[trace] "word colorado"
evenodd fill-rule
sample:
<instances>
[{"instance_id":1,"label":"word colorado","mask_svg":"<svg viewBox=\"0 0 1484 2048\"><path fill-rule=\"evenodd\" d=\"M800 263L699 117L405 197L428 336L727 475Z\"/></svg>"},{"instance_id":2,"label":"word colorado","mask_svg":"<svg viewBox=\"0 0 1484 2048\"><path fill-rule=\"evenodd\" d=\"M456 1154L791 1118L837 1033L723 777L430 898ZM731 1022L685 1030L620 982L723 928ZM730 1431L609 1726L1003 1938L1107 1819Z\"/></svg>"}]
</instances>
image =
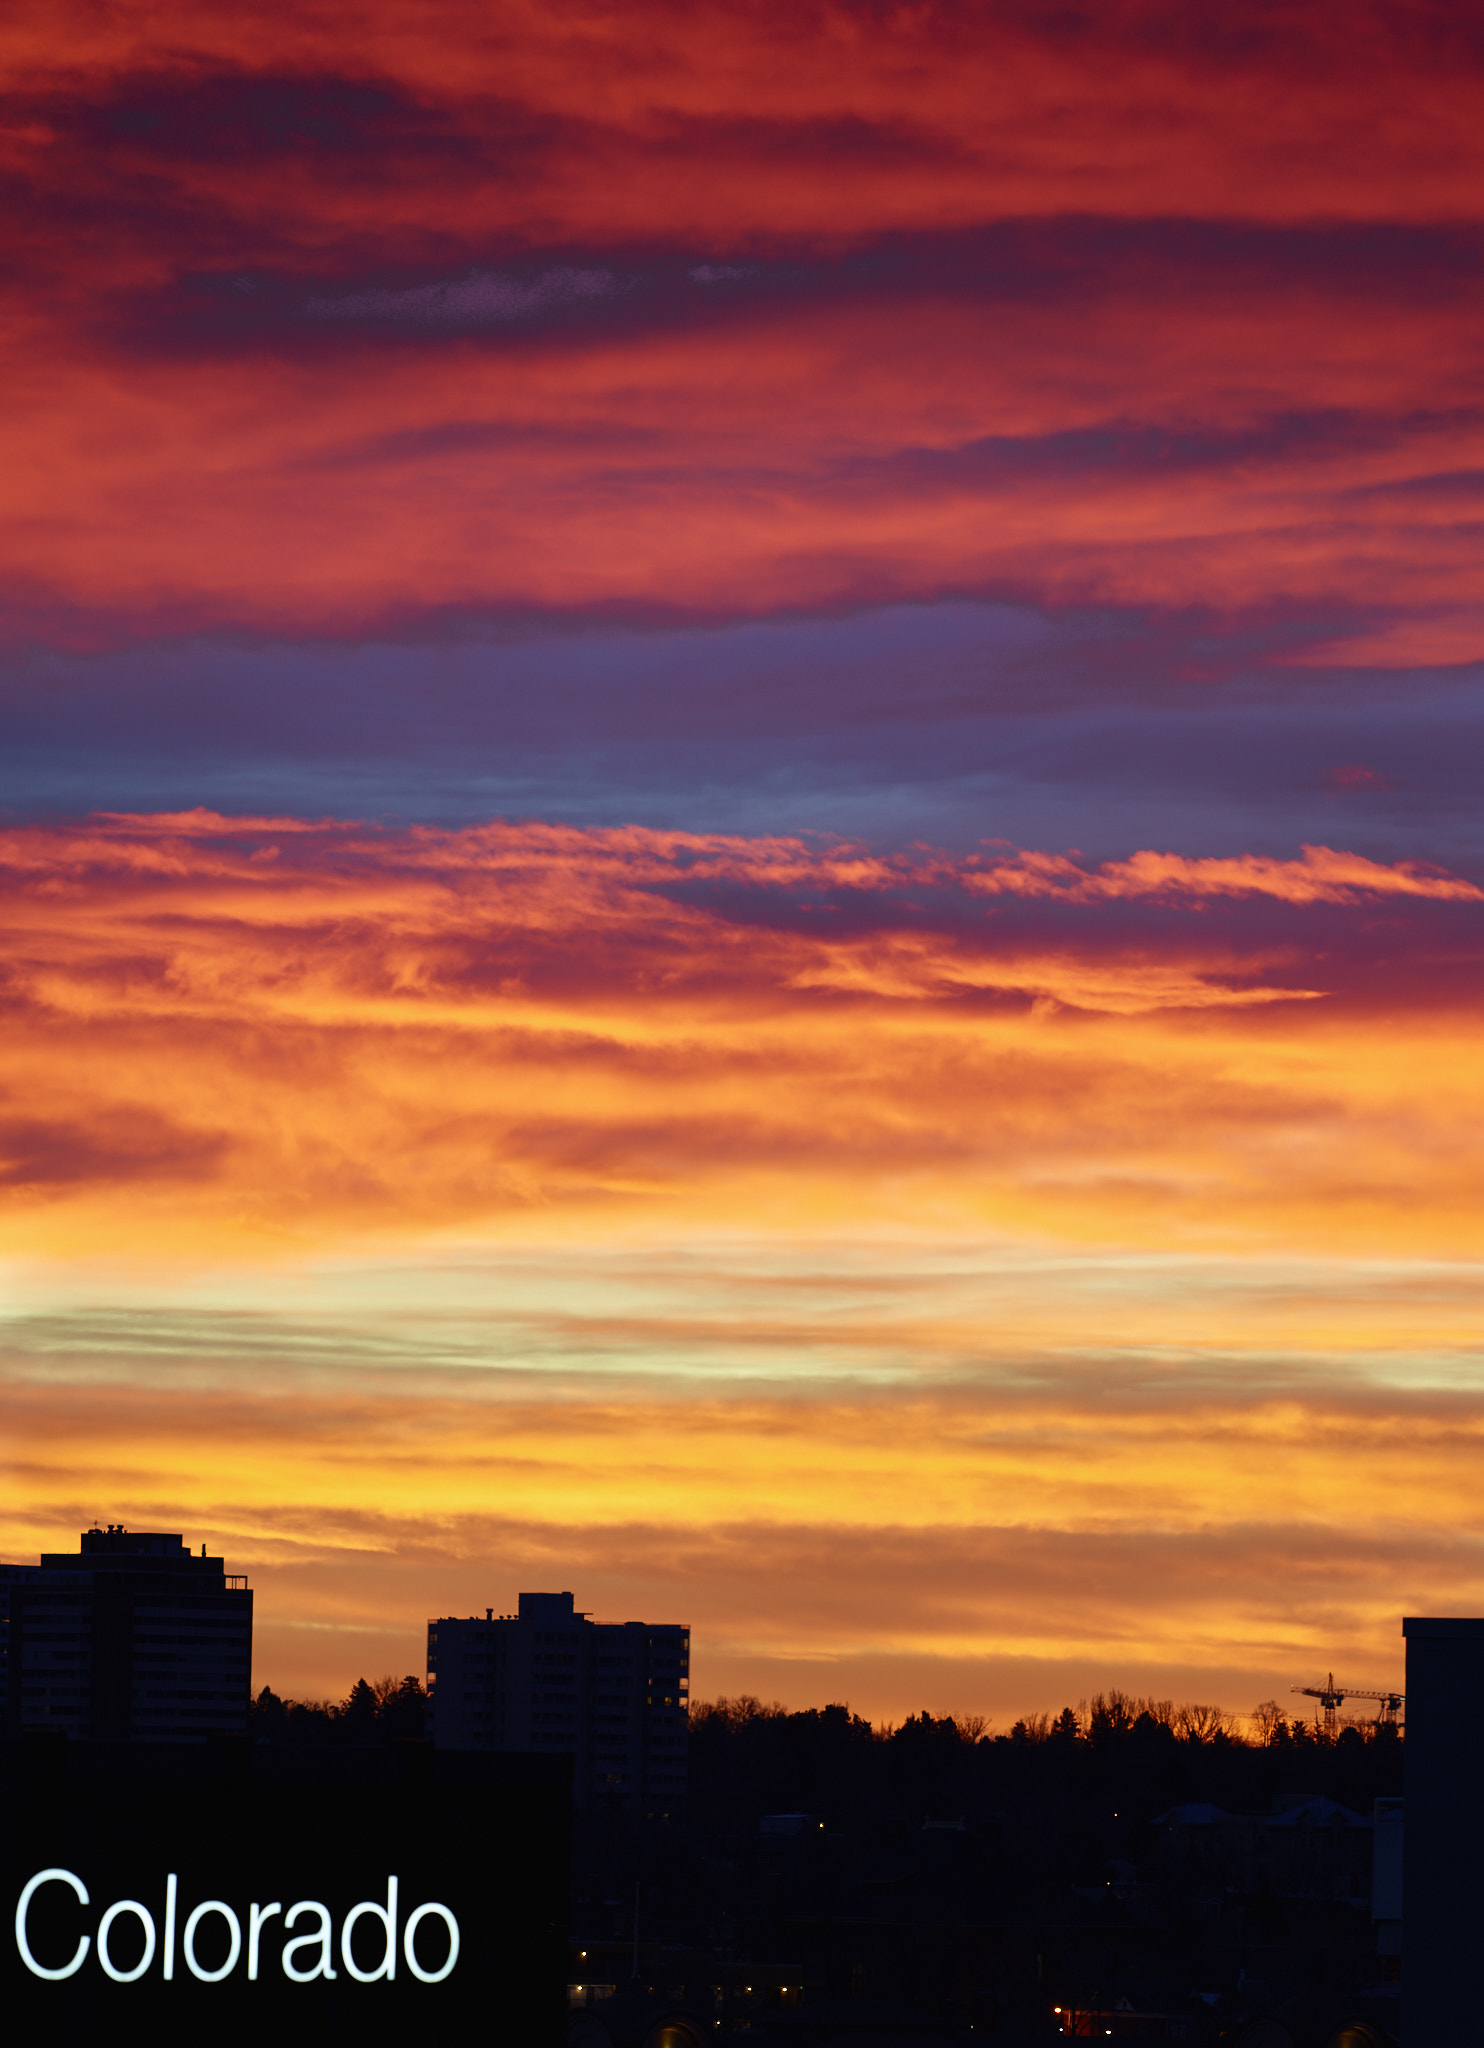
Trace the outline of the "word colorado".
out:
<instances>
[{"instance_id":1,"label":"word colorado","mask_svg":"<svg viewBox=\"0 0 1484 2048\"><path fill-rule=\"evenodd\" d=\"M113 1901L98 1918L95 1936L79 1929L71 1953L48 1959L33 1952L31 1926L33 1903L46 1886L70 1887L80 1910L92 1904L85 1881L68 1869L50 1866L35 1873L20 1891L14 1919L16 1945L25 1967L37 1978L57 1982L77 1975L92 1952L104 1975L120 1985L140 1981L158 1962L164 1981L174 1980L178 1956L190 1976L208 1985L232 1978L245 1954L247 1981L258 1981L265 1940L283 1939L279 1960L284 1978L299 1985L338 1977L331 1910L319 1900L301 1899L284 1909L281 1901L249 1904L245 1923L231 1904L213 1897L193 1905L178 1932L178 1874L166 1876L160 1928L146 1903L128 1898ZM439 1984L451 1975L459 1959L459 1925L453 1912L441 1902L420 1903L407 1917L398 1942L398 1877L387 1879L386 1904L365 1900L347 1910L338 1937L339 1966L358 1983L394 1982L400 1954L410 1975L422 1984Z\"/></svg>"}]
</instances>

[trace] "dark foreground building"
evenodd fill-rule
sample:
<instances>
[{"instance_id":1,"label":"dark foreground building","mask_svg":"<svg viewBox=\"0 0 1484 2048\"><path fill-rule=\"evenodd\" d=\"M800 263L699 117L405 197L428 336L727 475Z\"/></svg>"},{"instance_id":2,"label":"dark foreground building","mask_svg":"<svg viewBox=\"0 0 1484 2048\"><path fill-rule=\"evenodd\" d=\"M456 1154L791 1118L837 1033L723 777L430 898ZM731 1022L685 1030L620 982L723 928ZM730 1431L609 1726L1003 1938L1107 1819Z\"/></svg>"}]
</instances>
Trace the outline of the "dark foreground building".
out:
<instances>
[{"instance_id":1,"label":"dark foreground building","mask_svg":"<svg viewBox=\"0 0 1484 2048\"><path fill-rule=\"evenodd\" d=\"M1403 1886L1403 2036L1408 2048L1441 2048L1441 2044L1484 2040L1484 2022L1479 2019L1479 1961L1484 1942L1484 1874L1477 1854L1484 1821L1484 1753L1476 1735L1479 1703L1484 1694L1484 1618L1406 1618L1403 1623L1407 1654L1407 1717Z\"/></svg>"},{"instance_id":2,"label":"dark foreground building","mask_svg":"<svg viewBox=\"0 0 1484 2048\"><path fill-rule=\"evenodd\" d=\"M565 1758L438 1755L422 1743L336 1749L227 1740L196 1744L72 1742L54 1736L0 1740L0 1928L0 2015L14 2040L204 2040L214 2044L484 2042L495 2048L559 2048L563 2035L570 1766Z\"/></svg>"},{"instance_id":3,"label":"dark foreground building","mask_svg":"<svg viewBox=\"0 0 1484 2048\"><path fill-rule=\"evenodd\" d=\"M42 1730L90 1740L180 1741L244 1732L250 1693L253 1597L244 1576L227 1574L223 1558L191 1554L180 1535L110 1528L83 1532L78 1553L43 1554L38 1566L0 1566L0 1594L4 1599L4 1727L8 1734Z\"/></svg>"},{"instance_id":4,"label":"dark foreground building","mask_svg":"<svg viewBox=\"0 0 1484 2048\"><path fill-rule=\"evenodd\" d=\"M599 1624L575 1610L572 1593L521 1593L515 1616L438 1619L429 1623L427 1659L430 1733L438 1748L567 1753L575 1759L574 1794L579 1808L609 1807L662 1819L683 1812L687 1792L689 1629L683 1625Z\"/></svg>"}]
</instances>

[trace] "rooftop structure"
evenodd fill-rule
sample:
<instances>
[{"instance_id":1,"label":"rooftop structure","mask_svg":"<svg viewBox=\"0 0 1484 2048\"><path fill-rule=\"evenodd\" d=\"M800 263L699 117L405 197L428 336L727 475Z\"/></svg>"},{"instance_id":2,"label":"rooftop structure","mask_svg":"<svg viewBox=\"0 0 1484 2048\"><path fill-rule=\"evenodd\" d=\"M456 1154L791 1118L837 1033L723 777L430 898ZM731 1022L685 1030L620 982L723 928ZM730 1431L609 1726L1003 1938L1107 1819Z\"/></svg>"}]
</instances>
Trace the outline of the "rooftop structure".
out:
<instances>
[{"instance_id":1,"label":"rooftop structure","mask_svg":"<svg viewBox=\"0 0 1484 2048\"><path fill-rule=\"evenodd\" d=\"M43 1553L38 1566L0 1566L0 1638L5 1729L11 1733L48 1731L82 1739L187 1740L245 1731L250 1685L253 1597L244 1577L227 1573L223 1558L192 1554L178 1533L133 1532L113 1524L83 1532L77 1552Z\"/></svg>"},{"instance_id":2,"label":"rooftop structure","mask_svg":"<svg viewBox=\"0 0 1484 2048\"><path fill-rule=\"evenodd\" d=\"M572 1593L521 1593L516 1615L437 1619L428 1624L429 1727L438 1748L566 1752L574 1757L574 1796L581 1807L608 1805L658 1816L681 1811L686 1797L689 1629L680 1624L600 1624L575 1609Z\"/></svg>"}]
</instances>

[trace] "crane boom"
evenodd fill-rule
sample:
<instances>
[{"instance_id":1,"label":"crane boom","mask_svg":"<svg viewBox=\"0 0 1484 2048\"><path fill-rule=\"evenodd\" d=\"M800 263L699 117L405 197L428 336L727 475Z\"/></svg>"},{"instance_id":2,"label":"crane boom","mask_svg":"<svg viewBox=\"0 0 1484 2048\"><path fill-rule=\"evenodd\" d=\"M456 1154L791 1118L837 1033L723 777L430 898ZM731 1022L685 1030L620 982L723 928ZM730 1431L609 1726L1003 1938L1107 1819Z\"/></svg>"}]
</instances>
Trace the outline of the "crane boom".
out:
<instances>
[{"instance_id":1,"label":"crane boom","mask_svg":"<svg viewBox=\"0 0 1484 2048\"><path fill-rule=\"evenodd\" d=\"M1373 1700L1380 1703L1381 1710L1377 1721L1395 1724L1397 1715L1405 1707L1405 1694L1397 1690L1360 1688L1336 1685L1330 1672L1323 1686L1292 1685L1291 1692L1316 1699L1321 1706L1327 1731L1333 1734L1338 1710L1348 1698Z\"/></svg>"}]
</instances>

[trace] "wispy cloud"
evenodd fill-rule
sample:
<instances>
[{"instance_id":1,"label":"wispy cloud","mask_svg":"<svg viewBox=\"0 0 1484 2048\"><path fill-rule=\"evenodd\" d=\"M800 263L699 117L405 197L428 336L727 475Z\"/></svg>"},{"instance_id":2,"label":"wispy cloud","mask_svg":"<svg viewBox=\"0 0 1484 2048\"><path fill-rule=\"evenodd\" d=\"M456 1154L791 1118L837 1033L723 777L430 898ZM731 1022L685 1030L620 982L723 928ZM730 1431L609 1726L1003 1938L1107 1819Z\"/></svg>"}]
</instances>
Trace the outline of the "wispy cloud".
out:
<instances>
[{"instance_id":1,"label":"wispy cloud","mask_svg":"<svg viewBox=\"0 0 1484 2048\"><path fill-rule=\"evenodd\" d=\"M1314 16L1294 38L1143 33L1084 20L926 14L860 22L772 8L626 11L623 29L518 16L473 32L376 0L351 36L314 13L276 39L271 76L252 40L166 8L104 35L84 8L18 34L10 242L13 409L0 631L70 645L214 631L359 640L451 616L490 621L540 613L709 620L960 597L1169 615L1200 606L1246 634L1289 624L1305 663L1462 664L1484 649L1474 538L1484 471L1478 368L1477 74L1392 11L1369 15L1373 70ZM1377 78L1411 79L1403 108ZM90 261L66 266L82 222Z\"/></svg>"},{"instance_id":2,"label":"wispy cloud","mask_svg":"<svg viewBox=\"0 0 1484 2048\"><path fill-rule=\"evenodd\" d=\"M1189 1673L1219 1671L1241 1710L1338 1648L1386 1674L1400 1657L1399 1616L1409 1603L1476 1604L1484 1577L1484 1544L1472 1475L1484 1422L1476 1398L1245 1398L1242 1389L1139 1412L1115 1369L1082 1383L880 1396L725 1393L682 1387L510 1399L478 1386L375 1384L352 1372L254 1380L188 1370L134 1389L100 1380L66 1389L7 1370L7 1549L25 1553L103 1498L132 1520L203 1529L254 1577L265 1612L257 1665L262 1680L345 1687L343 1643L315 1644L313 1632L359 1622L378 1636L387 1664L408 1669L429 1616L509 1603L530 1577L558 1568L590 1608L688 1619L698 1627L698 1689L778 1689L798 1704L818 1703L830 1663L848 1667L858 1704L880 1714L921 1705L901 1692L935 1663L936 1705L1017 1711L1060 1704L1048 1691L1080 1672L1083 1692L1138 1671L1174 1674L1160 1690L1192 1690ZM1357 1492L1368 1501L1365 1528L1353 1522Z\"/></svg>"},{"instance_id":3,"label":"wispy cloud","mask_svg":"<svg viewBox=\"0 0 1484 2048\"><path fill-rule=\"evenodd\" d=\"M979 893L1055 897L1078 902L1163 899L1188 903L1214 897L1264 896L1292 903L1350 904L1400 895L1430 900L1484 903L1484 889L1428 864L1407 861L1389 865L1326 847L1305 846L1297 861L1269 857L1193 858L1148 850L1090 869L1070 857L1028 852L964 876L964 886Z\"/></svg>"},{"instance_id":4,"label":"wispy cloud","mask_svg":"<svg viewBox=\"0 0 1484 2048\"><path fill-rule=\"evenodd\" d=\"M1354 718L1355 668L1465 667L1484 652L1480 49L1426 7L865 8L652 0L621 9L311 1L280 11L22 0L6 16L3 255L6 733L50 732L111 813L0 832L0 1196L6 1267L4 1543L25 1556L100 1513L213 1535L271 1593L263 1678L344 1689L346 1650L413 1669L428 1614L504 1602L560 1562L593 1606L691 1619L706 1687L793 1668L816 1701L833 1664L870 1706L1049 1707L1111 1678L1178 1693L1188 1672L1248 1674L1234 1707L1347 1650L1384 1676L1401 1608L1478 1602L1483 903L1465 690L1431 729L1406 681L1385 731ZM495 772L537 818L450 830L366 825L336 772L370 730L385 763L434 740L461 763L456 819L486 816ZM1225 742L1162 760L1168 813L1142 811L1146 761L1214 704L1242 710L1246 808L1208 813ZM162 816L125 816L119 734L151 774L189 724L218 760L263 742L237 818L217 777L135 778ZM789 802L777 832L718 831L717 767L744 750ZM637 734L651 745L667 801L569 801L574 757L599 784ZM582 688L556 694L502 651L557 628L585 642ZM868 839L830 837L832 775L849 750L872 757ZM1063 777L1058 824L995 800ZM932 796L961 760L977 775L950 830ZM1277 668L1312 720L1293 747L1271 693ZM943 621L980 608L1006 629L956 643ZM1053 767L1047 721L1075 698L1081 723ZM1098 705L1111 694L1141 713L1114 748ZM389 637L408 657L380 694L364 685ZM923 845L892 805L920 771ZM1010 694L1044 722L1001 744Z\"/></svg>"},{"instance_id":5,"label":"wispy cloud","mask_svg":"<svg viewBox=\"0 0 1484 2048\"><path fill-rule=\"evenodd\" d=\"M760 1217L891 1224L915 1209L1040 1235L1150 1241L1472 1246L1479 1162L1462 1135L1479 1085L1473 1051L1479 888L1459 877L1318 848L1297 859L1190 860L1151 854L1098 865L1009 849L963 859L771 838L503 823L456 831L223 818L198 810L163 819L108 818L0 834L0 866L12 877L0 930L9 1016L0 1073L8 1114L12 1241L57 1251L89 1242L323 1246L379 1232L510 1231L559 1213L580 1230L623 1215L642 1227L755 1225Z\"/></svg>"},{"instance_id":6,"label":"wispy cloud","mask_svg":"<svg viewBox=\"0 0 1484 2048\"><path fill-rule=\"evenodd\" d=\"M403 322L427 327L472 328L526 321L546 313L582 306L611 297L620 290L619 280L611 270L558 266L529 277L478 269L457 280L401 289L369 289L309 298L303 312L311 319L368 322Z\"/></svg>"}]
</instances>

